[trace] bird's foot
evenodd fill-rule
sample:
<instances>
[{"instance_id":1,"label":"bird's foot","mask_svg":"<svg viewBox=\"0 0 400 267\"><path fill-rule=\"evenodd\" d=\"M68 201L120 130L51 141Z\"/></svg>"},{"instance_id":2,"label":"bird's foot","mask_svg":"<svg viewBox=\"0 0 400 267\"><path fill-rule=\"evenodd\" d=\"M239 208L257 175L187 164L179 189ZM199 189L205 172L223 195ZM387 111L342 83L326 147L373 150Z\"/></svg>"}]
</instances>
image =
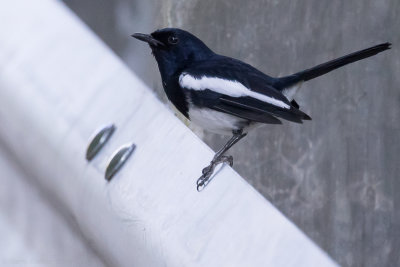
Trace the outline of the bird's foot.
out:
<instances>
[{"instance_id":1,"label":"bird's foot","mask_svg":"<svg viewBox=\"0 0 400 267\"><path fill-rule=\"evenodd\" d=\"M210 178L214 171L216 166L221 163L228 163L232 168L233 164L233 157L231 156L225 156L223 155L213 159L210 164L202 170L202 175L197 181L197 191L202 191L208 184L211 180Z\"/></svg>"}]
</instances>

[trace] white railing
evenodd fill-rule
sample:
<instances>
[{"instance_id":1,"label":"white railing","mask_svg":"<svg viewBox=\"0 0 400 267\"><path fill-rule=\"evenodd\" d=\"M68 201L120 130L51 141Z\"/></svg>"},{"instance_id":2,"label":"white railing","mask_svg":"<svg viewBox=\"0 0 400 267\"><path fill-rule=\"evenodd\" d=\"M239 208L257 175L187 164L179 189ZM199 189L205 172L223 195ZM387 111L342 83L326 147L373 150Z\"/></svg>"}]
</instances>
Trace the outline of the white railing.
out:
<instances>
[{"instance_id":1,"label":"white railing","mask_svg":"<svg viewBox=\"0 0 400 267\"><path fill-rule=\"evenodd\" d=\"M11 154L18 167L22 169L31 183L57 202L57 213L83 236L82 240L92 248L105 264L112 266L336 266L333 261L295 226L229 167L224 167L204 191L197 193L195 183L202 169L212 158L213 152L169 111L139 79L70 12L57 1L47 0L18 0L0 2L0 129L1 153ZM115 123L117 130L102 151L89 164L85 159L86 149L90 138L95 130L108 123ZM120 172L108 183L103 177L109 158L118 147L129 142L135 143L137 148ZM42 234L56 236L60 234L42 229Z\"/></svg>"}]
</instances>

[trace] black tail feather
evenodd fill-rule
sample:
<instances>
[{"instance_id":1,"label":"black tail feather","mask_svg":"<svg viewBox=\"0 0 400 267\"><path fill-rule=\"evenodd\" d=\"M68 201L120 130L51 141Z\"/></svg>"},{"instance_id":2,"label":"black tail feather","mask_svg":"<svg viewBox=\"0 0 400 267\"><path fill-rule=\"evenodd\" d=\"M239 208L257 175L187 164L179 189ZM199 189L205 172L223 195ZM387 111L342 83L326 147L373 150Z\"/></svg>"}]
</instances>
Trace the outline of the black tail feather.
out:
<instances>
[{"instance_id":1,"label":"black tail feather","mask_svg":"<svg viewBox=\"0 0 400 267\"><path fill-rule=\"evenodd\" d=\"M391 43L384 43L362 50L358 51L336 59L327 62L294 74L292 75L280 78L277 84L278 89L283 89L287 87L297 83L301 81L307 81L315 78L325 74L335 69L339 68L343 66L372 56L391 48Z\"/></svg>"}]
</instances>

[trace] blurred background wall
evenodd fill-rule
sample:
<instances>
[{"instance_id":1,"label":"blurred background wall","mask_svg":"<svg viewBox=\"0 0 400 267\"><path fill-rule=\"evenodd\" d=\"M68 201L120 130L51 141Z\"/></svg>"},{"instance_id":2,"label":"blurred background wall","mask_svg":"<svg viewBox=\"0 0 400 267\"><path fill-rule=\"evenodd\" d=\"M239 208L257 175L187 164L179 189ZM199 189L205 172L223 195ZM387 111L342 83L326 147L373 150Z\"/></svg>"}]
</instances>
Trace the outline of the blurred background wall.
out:
<instances>
[{"instance_id":1,"label":"blurred background wall","mask_svg":"<svg viewBox=\"0 0 400 267\"><path fill-rule=\"evenodd\" d=\"M394 43L392 50L366 60L361 61L304 84L296 98L302 109L314 119L302 125L286 123L282 126L267 126L257 129L232 149L231 153L235 159L234 168L339 263L344 266L400 266L400 260L400 142L400 55L398 47L400 43L400 0L329 1L309 0L292 1L260 0L245 2L238 0L173 0L159 1L117 0L65 0L66 4L73 10L166 102L157 67L148 47L130 37L133 32L151 32L157 28L170 27L179 27L194 33L216 52L243 60L273 76L283 76L363 48L387 41ZM199 136L215 150L224 144L228 137L205 133L195 129Z\"/></svg>"}]
</instances>

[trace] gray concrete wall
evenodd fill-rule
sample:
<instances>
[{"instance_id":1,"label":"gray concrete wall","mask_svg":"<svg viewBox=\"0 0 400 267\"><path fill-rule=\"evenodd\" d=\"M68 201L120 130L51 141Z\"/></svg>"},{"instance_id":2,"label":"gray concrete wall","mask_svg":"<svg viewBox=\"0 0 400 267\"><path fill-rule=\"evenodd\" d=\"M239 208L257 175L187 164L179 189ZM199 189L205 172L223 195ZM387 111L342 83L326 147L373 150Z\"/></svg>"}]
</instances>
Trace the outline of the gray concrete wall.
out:
<instances>
[{"instance_id":1,"label":"gray concrete wall","mask_svg":"<svg viewBox=\"0 0 400 267\"><path fill-rule=\"evenodd\" d=\"M290 1L259 0L250 2L235 0L226 1L218 0L170 0L161 2L117 0L111 1L90 1L66 0L67 4L86 22L164 99L157 67L148 48L130 38L130 34L137 31L149 31L167 26L180 27L193 32L217 52L246 61L268 74L275 76L290 74L334 58L388 40L394 44L393 49L388 52L348 66L305 84L296 98L304 111L312 116L313 120L302 125L286 123L282 126L266 126L256 130L232 149L231 153L235 159L234 168L343 266L395 266L400 264L400 193L400 158L398 154L400 150L400 60L399 46L400 42L400 0L366 1L326 1L312 0ZM225 142L227 138L205 133L203 139L216 150Z\"/></svg>"}]
</instances>

